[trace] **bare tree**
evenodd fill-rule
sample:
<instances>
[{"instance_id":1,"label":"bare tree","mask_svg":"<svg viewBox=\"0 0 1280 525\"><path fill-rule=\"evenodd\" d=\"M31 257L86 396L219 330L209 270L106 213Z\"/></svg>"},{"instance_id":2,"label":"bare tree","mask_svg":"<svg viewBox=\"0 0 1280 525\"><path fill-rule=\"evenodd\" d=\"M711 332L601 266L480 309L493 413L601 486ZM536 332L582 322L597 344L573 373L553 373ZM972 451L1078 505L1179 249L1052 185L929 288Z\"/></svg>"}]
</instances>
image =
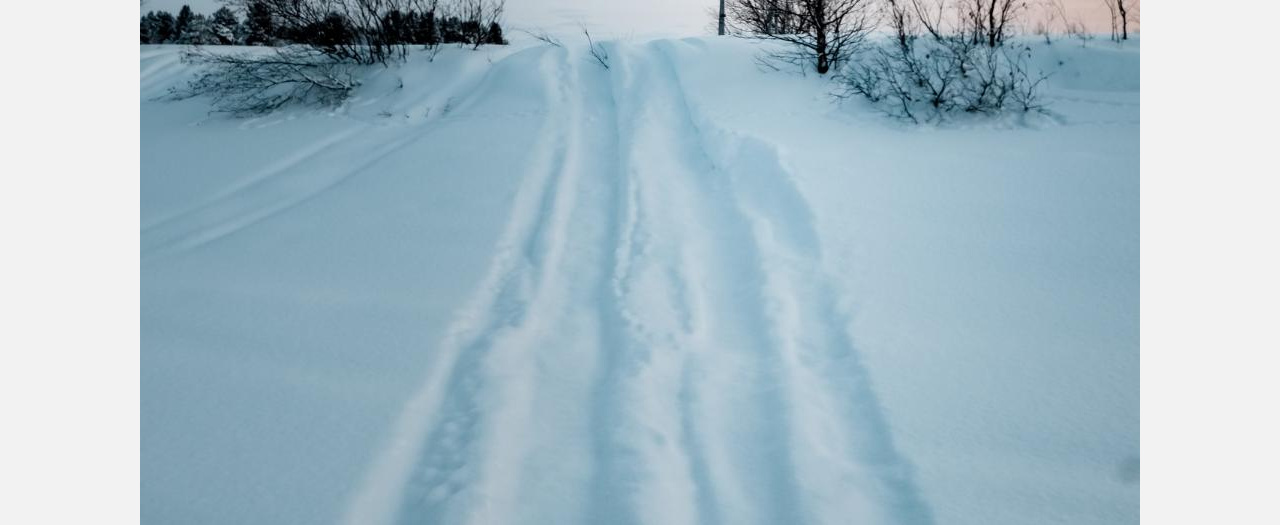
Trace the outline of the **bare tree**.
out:
<instances>
[{"instance_id":1,"label":"bare tree","mask_svg":"<svg viewBox=\"0 0 1280 525\"><path fill-rule=\"evenodd\" d=\"M1086 32L1086 26L1079 18L1072 15L1068 10L1063 0L1037 0L1033 5L1027 8L1028 11L1035 10L1039 17L1035 23L1034 30L1035 34L1043 36L1047 43L1051 43L1053 35L1058 34L1070 38L1078 38L1084 41L1091 39L1092 35Z\"/></svg>"},{"instance_id":2,"label":"bare tree","mask_svg":"<svg viewBox=\"0 0 1280 525\"><path fill-rule=\"evenodd\" d=\"M869 33L875 29L872 0L727 0L726 13L736 33L779 41L789 45L790 49L772 54L770 58L793 64L811 64L819 74L825 74L841 65L864 41Z\"/></svg>"},{"instance_id":3,"label":"bare tree","mask_svg":"<svg viewBox=\"0 0 1280 525\"><path fill-rule=\"evenodd\" d=\"M1112 39L1118 41L1127 40L1128 35L1127 31L1129 19L1137 5L1136 0L1103 0L1104 5L1108 8L1110 14L1112 31Z\"/></svg>"},{"instance_id":4,"label":"bare tree","mask_svg":"<svg viewBox=\"0 0 1280 525\"><path fill-rule=\"evenodd\" d=\"M1137 0L1122 0L1118 7L1121 15L1122 23L1122 39L1127 39L1127 30L1130 19L1136 23L1140 23L1140 2Z\"/></svg>"},{"instance_id":5,"label":"bare tree","mask_svg":"<svg viewBox=\"0 0 1280 525\"><path fill-rule=\"evenodd\" d=\"M718 23L718 35L723 37L726 33L726 19L725 0L719 0Z\"/></svg>"},{"instance_id":6,"label":"bare tree","mask_svg":"<svg viewBox=\"0 0 1280 525\"><path fill-rule=\"evenodd\" d=\"M1110 30L1110 37L1112 41L1119 41L1118 14L1113 0L1101 0L1109 12Z\"/></svg>"},{"instance_id":7,"label":"bare tree","mask_svg":"<svg viewBox=\"0 0 1280 525\"><path fill-rule=\"evenodd\" d=\"M1085 25L1080 19L1071 15L1064 4L1063 0L1043 0L1042 9L1048 12L1050 21L1057 21L1061 28L1062 34L1071 37L1080 38L1084 41L1093 36L1087 33ZM1052 23L1050 23L1050 30L1052 30Z\"/></svg>"}]
</instances>

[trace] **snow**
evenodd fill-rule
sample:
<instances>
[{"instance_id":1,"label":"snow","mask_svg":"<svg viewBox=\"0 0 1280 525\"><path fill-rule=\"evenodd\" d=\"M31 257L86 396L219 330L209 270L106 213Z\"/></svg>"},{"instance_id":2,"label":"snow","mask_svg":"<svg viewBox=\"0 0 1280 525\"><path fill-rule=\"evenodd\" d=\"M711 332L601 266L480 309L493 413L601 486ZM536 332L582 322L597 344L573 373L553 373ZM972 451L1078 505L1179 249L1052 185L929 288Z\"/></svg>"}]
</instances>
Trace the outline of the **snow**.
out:
<instances>
[{"instance_id":1,"label":"snow","mask_svg":"<svg viewBox=\"0 0 1280 525\"><path fill-rule=\"evenodd\" d=\"M1132 523L1138 521L1138 44L1028 43L1046 71L1053 115L918 128L891 121L859 102L834 103L826 79L757 68L758 42L718 38L606 40L610 69L592 62L582 38L567 33L563 49L517 37L515 45L474 51L448 47L431 63L419 52L403 66L369 71L354 100L335 111L295 109L247 121L208 115L208 101L155 99L193 72L170 46L143 46L141 54L142 517L153 523Z\"/></svg>"}]
</instances>

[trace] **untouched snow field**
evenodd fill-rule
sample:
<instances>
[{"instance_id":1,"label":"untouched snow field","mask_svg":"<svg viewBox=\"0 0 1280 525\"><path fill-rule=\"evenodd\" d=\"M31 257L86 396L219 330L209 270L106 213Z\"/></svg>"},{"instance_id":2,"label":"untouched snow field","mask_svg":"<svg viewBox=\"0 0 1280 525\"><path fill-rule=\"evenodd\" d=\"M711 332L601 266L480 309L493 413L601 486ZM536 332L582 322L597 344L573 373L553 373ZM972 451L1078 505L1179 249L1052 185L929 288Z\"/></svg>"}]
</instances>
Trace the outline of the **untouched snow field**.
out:
<instances>
[{"instance_id":1,"label":"untouched snow field","mask_svg":"<svg viewBox=\"0 0 1280 525\"><path fill-rule=\"evenodd\" d=\"M431 63L418 53L401 67L371 70L354 100L338 111L294 110L248 121L208 115L207 100L155 100L192 73L173 46L141 50L142 516L145 523L342 524L799 523L1079 524L1138 522L1139 45L1032 43L1039 64L1056 72L1046 86L1053 116L922 128L896 124L859 103L833 104L826 79L757 69L758 44L732 38L606 41L611 68L592 62L582 41L561 48L525 43L477 51L447 48Z\"/></svg>"}]
</instances>

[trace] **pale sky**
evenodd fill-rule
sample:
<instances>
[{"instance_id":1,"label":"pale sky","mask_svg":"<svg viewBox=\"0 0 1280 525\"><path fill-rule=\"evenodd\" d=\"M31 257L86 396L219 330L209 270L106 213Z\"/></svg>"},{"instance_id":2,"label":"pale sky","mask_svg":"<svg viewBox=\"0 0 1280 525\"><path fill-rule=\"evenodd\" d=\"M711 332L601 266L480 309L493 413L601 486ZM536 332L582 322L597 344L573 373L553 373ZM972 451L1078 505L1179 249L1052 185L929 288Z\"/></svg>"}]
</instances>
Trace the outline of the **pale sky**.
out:
<instances>
[{"instance_id":1,"label":"pale sky","mask_svg":"<svg viewBox=\"0 0 1280 525\"><path fill-rule=\"evenodd\" d=\"M705 34L712 28L713 19L707 12L718 5L718 0L507 0L506 26L515 29L530 29L537 28L555 31L573 30L581 24L614 36L639 35L660 35L689 36ZM1101 0L1063 0L1071 16L1081 18L1094 32L1105 32L1109 30L1107 11ZM195 12L210 14L222 5L216 0L147 0L142 7L142 13L151 10L166 10L176 14L183 4L189 4ZM1131 22L1131 30L1137 25Z\"/></svg>"}]
</instances>

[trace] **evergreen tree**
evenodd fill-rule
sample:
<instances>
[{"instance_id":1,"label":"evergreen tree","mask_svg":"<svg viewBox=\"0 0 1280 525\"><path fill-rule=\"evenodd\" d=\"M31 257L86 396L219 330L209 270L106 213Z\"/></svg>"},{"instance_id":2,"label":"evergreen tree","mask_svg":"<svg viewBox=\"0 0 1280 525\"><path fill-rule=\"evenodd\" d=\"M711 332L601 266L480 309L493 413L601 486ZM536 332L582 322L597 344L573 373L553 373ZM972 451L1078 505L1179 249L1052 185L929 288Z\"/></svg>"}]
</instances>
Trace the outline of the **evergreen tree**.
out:
<instances>
[{"instance_id":1,"label":"evergreen tree","mask_svg":"<svg viewBox=\"0 0 1280 525\"><path fill-rule=\"evenodd\" d=\"M247 12L245 45L270 45L275 36L276 31L270 7L260 1L256 1L249 4Z\"/></svg>"},{"instance_id":2,"label":"evergreen tree","mask_svg":"<svg viewBox=\"0 0 1280 525\"><path fill-rule=\"evenodd\" d=\"M141 17L140 26L140 43L145 44L160 43L155 41L157 38L158 24L158 20L154 11L152 11Z\"/></svg>"},{"instance_id":3,"label":"evergreen tree","mask_svg":"<svg viewBox=\"0 0 1280 525\"><path fill-rule=\"evenodd\" d=\"M351 25L345 16L337 13L329 13L322 22L311 25L304 33L305 42L327 50L335 50L338 46L352 42L354 37Z\"/></svg>"},{"instance_id":4,"label":"evergreen tree","mask_svg":"<svg viewBox=\"0 0 1280 525\"><path fill-rule=\"evenodd\" d=\"M490 24L485 40L485 44L503 45L507 44L503 36L502 29L500 25L495 21Z\"/></svg>"},{"instance_id":5,"label":"evergreen tree","mask_svg":"<svg viewBox=\"0 0 1280 525\"><path fill-rule=\"evenodd\" d=\"M185 38L193 17L193 13L188 5L183 5L177 16L174 27L174 38L179 41Z\"/></svg>"},{"instance_id":6,"label":"evergreen tree","mask_svg":"<svg viewBox=\"0 0 1280 525\"><path fill-rule=\"evenodd\" d=\"M213 34L215 34L220 44L227 45L235 44L237 40L236 33L239 22L235 14L228 8L224 6L213 13L211 22Z\"/></svg>"},{"instance_id":7,"label":"evergreen tree","mask_svg":"<svg viewBox=\"0 0 1280 525\"><path fill-rule=\"evenodd\" d=\"M460 23L459 27L460 37L459 42L463 42L469 44L478 44L483 41L482 27L480 21L476 20L469 20Z\"/></svg>"},{"instance_id":8,"label":"evergreen tree","mask_svg":"<svg viewBox=\"0 0 1280 525\"><path fill-rule=\"evenodd\" d=\"M435 13L432 11L419 16L417 20L417 24L414 28L414 42L418 44L429 45L437 45L442 41L436 24Z\"/></svg>"},{"instance_id":9,"label":"evergreen tree","mask_svg":"<svg viewBox=\"0 0 1280 525\"><path fill-rule=\"evenodd\" d=\"M191 17L188 23L185 30L179 39L177 43L192 45L218 45L220 42L215 31L211 20L200 14L196 14Z\"/></svg>"},{"instance_id":10,"label":"evergreen tree","mask_svg":"<svg viewBox=\"0 0 1280 525\"><path fill-rule=\"evenodd\" d=\"M239 21L234 28L234 36L233 43L236 45L246 45L246 43L249 33L248 25L243 21Z\"/></svg>"},{"instance_id":11,"label":"evergreen tree","mask_svg":"<svg viewBox=\"0 0 1280 525\"><path fill-rule=\"evenodd\" d=\"M172 14L165 11L161 11L156 14L156 32L152 42L157 44L170 43L175 36L175 20Z\"/></svg>"},{"instance_id":12,"label":"evergreen tree","mask_svg":"<svg viewBox=\"0 0 1280 525\"><path fill-rule=\"evenodd\" d=\"M405 16L404 23L401 32L402 42L408 44L416 44L416 34L419 23L419 14L413 10L409 10Z\"/></svg>"},{"instance_id":13,"label":"evergreen tree","mask_svg":"<svg viewBox=\"0 0 1280 525\"><path fill-rule=\"evenodd\" d=\"M440 22L439 31L441 36L442 42L448 44L466 42L461 29L462 23L457 17L447 17Z\"/></svg>"},{"instance_id":14,"label":"evergreen tree","mask_svg":"<svg viewBox=\"0 0 1280 525\"><path fill-rule=\"evenodd\" d=\"M383 17L382 26L383 35L387 42L393 44L407 43L410 32L406 17L400 10L391 10Z\"/></svg>"}]
</instances>

